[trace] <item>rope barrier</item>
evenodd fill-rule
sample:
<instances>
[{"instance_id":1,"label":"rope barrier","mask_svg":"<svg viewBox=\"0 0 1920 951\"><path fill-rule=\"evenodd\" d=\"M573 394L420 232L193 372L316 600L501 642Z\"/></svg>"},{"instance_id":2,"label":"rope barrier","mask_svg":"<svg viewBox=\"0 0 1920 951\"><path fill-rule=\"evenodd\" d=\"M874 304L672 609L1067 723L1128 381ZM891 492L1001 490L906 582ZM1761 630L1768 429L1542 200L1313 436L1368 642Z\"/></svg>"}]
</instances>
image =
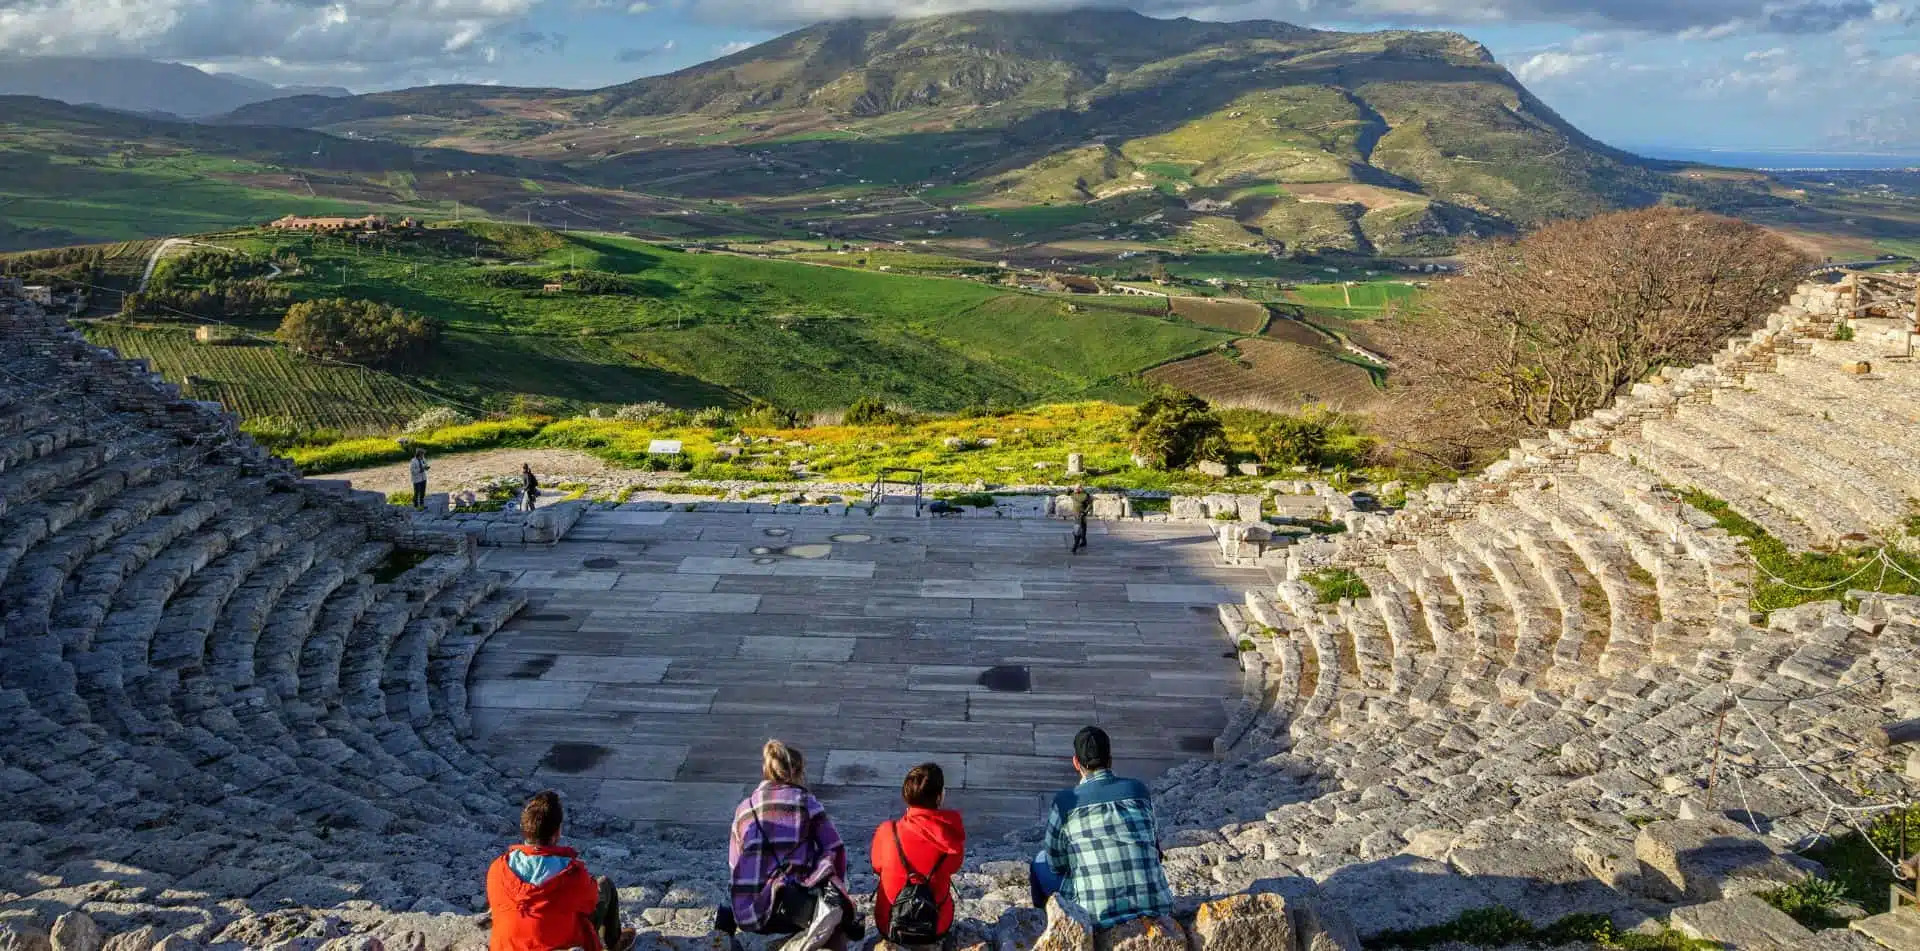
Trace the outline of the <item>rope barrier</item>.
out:
<instances>
[{"instance_id":1,"label":"rope barrier","mask_svg":"<svg viewBox=\"0 0 1920 951\"><path fill-rule=\"evenodd\" d=\"M1862 838L1891 871L1897 872L1899 865L1874 843L1868 830L1862 827L1854 816L1902 808L1904 804L1889 804L1867 807L1848 807L1836 802L1817 785L1766 729L1757 716L1736 695L1734 702L1760 735L1780 758L1791 767L1794 773L1827 808L1821 823L1823 827L1830 824L1836 812ZM1736 773L1736 785L1743 788ZM1751 807L1747 818L1751 819Z\"/></svg>"}]
</instances>

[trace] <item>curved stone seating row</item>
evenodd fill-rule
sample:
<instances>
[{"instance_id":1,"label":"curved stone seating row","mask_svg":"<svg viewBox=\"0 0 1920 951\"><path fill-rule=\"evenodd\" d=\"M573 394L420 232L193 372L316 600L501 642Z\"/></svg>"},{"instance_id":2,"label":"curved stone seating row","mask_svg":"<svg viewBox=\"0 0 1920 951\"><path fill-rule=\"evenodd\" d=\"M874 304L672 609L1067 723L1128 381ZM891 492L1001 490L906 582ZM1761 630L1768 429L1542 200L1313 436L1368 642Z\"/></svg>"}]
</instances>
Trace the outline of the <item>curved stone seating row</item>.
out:
<instances>
[{"instance_id":1,"label":"curved stone seating row","mask_svg":"<svg viewBox=\"0 0 1920 951\"><path fill-rule=\"evenodd\" d=\"M422 536L375 500L304 485L207 407L180 401L139 366L121 363L53 324L8 319L0 343L12 380L61 380L59 388L0 382L0 727L0 799L15 822L34 825L12 849L13 894L87 892L83 900L113 931L147 923L155 940L176 932L204 940L251 909L326 908L356 901L448 912L471 901L471 878L510 828L525 786L466 748L465 674L478 647L525 602L494 574L476 571L469 545L454 536L426 540L445 549L413 564L396 545ZM36 845L61 842L58 862Z\"/></svg>"},{"instance_id":2,"label":"curved stone seating row","mask_svg":"<svg viewBox=\"0 0 1920 951\"><path fill-rule=\"evenodd\" d=\"M1674 799L1699 800L1713 738L1727 714L1721 749L1749 807L1772 816L1774 836L1793 841L1825 831L1827 797L1849 802L1850 786L1834 778L1854 768L1884 790L1906 786L1902 763L1856 749L1879 722L1915 713L1919 600L1868 595L1852 613L1833 602L1775 613L1765 628L1751 624L1752 563L1711 518L1680 501L1677 489L1702 488L1799 547L1889 538L1915 493L1912 426L1876 442L1875 433L1904 419L1920 370L1875 355L1883 344L1811 339L1834 322L1807 312L1803 293L1764 330L1734 343L1709 366L1663 376L1593 418L1529 443L1481 476L1415 494L1396 516L1355 516L1349 537L1294 550L1292 571L1353 570L1371 589L1367 599L1319 605L1307 585L1289 581L1222 609L1223 622L1252 634L1269 703L1224 763L1192 767L1197 775L1174 784L1166 804L1183 822L1214 823L1239 857L1212 865L1259 859L1331 883L1339 870L1407 853L1443 860L1455 850L1521 838L1576 850L1599 880L1634 836L1632 817L1670 816ZM1198 792L1216 782L1258 791L1217 804ZM1837 737L1852 737L1845 763L1833 756ZM1878 341L1886 329L1858 320L1862 335ZM1846 364L1875 360L1869 376ZM1249 818L1261 798L1276 804ZM1734 792L1716 789L1723 810Z\"/></svg>"}]
</instances>

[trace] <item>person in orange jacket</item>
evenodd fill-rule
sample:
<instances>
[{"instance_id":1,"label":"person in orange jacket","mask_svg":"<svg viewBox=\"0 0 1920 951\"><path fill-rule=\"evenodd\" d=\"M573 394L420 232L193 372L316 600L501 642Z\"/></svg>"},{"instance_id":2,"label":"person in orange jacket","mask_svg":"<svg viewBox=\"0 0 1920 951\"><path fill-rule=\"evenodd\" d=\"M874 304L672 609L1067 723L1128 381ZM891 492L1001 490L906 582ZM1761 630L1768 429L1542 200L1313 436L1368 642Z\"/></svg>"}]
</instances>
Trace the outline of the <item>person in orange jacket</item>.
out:
<instances>
[{"instance_id":1,"label":"person in orange jacket","mask_svg":"<svg viewBox=\"0 0 1920 951\"><path fill-rule=\"evenodd\" d=\"M966 835L961 813L944 807L944 773L936 763L924 763L909 770L901 790L907 807L904 815L877 828L870 849L870 861L881 882L874 899L875 924L879 935L889 938L894 905L910 882L927 884L938 907L937 934L943 939L951 929L954 916L951 879L964 861Z\"/></svg>"},{"instance_id":2,"label":"person in orange jacket","mask_svg":"<svg viewBox=\"0 0 1920 951\"><path fill-rule=\"evenodd\" d=\"M532 796L523 809L520 823L524 842L513 846L491 864L486 882L491 916L490 951L553 951L578 947L589 951L625 951L635 943L635 931L622 931L615 886L608 877L593 878L574 849L557 845L565 813L557 793L549 789Z\"/></svg>"}]
</instances>

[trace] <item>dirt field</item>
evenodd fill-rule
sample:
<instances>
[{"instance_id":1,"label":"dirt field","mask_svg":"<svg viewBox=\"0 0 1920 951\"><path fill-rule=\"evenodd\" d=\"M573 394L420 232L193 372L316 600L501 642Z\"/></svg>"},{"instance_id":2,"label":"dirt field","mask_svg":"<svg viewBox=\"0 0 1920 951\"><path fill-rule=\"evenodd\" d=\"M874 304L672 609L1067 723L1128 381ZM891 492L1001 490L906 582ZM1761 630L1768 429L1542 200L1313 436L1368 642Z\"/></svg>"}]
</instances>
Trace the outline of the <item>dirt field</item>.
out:
<instances>
[{"instance_id":1,"label":"dirt field","mask_svg":"<svg viewBox=\"0 0 1920 951\"><path fill-rule=\"evenodd\" d=\"M433 492L456 491L472 488L493 478L517 475L522 464L531 464L542 484L550 486L571 479L590 478L617 470L589 454L571 450L534 450L508 449L430 458L429 490ZM407 462L365 469L336 473L320 477L327 480L347 479L358 489L391 493L411 490Z\"/></svg>"},{"instance_id":2,"label":"dirt field","mask_svg":"<svg viewBox=\"0 0 1920 951\"><path fill-rule=\"evenodd\" d=\"M1220 405L1287 413L1315 403L1343 410L1362 410L1377 400L1381 395L1367 370L1321 351L1276 340L1253 338L1237 342L1242 362L1237 362L1217 351L1154 369L1147 374L1148 378L1203 397Z\"/></svg>"}]
</instances>

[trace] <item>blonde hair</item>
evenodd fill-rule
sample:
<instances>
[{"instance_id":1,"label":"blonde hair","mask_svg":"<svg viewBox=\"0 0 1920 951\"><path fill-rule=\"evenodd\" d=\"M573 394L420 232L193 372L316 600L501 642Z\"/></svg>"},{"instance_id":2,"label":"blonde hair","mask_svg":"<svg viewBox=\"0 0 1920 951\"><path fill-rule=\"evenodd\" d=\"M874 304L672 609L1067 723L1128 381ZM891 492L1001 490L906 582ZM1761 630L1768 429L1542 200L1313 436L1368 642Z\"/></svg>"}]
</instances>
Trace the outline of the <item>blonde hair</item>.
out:
<instances>
[{"instance_id":1,"label":"blonde hair","mask_svg":"<svg viewBox=\"0 0 1920 951\"><path fill-rule=\"evenodd\" d=\"M805 765L802 752L776 739L770 739L765 745L763 751L763 778L768 781L790 785L803 785Z\"/></svg>"}]
</instances>

